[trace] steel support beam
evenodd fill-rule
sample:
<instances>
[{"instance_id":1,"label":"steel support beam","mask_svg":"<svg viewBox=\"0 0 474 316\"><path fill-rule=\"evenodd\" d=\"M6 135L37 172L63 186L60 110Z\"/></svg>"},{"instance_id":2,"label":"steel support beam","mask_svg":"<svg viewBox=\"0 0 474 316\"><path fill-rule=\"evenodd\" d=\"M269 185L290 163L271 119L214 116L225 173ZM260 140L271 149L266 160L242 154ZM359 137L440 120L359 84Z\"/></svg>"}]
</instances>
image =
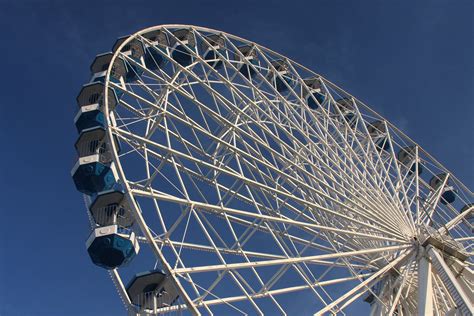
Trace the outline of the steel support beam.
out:
<instances>
[{"instance_id":1,"label":"steel support beam","mask_svg":"<svg viewBox=\"0 0 474 316\"><path fill-rule=\"evenodd\" d=\"M433 316L433 300L432 277L431 275L432 271L432 266L425 253L423 255L420 259L418 265L418 316Z\"/></svg>"},{"instance_id":2,"label":"steel support beam","mask_svg":"<svg viewBox=\"0 0 474 316\"><path fill-rule=\"evenodd\" d=\"M434 247L430 246L427 248L427 252L435 268L437 273L446 286L450 294L457 306L458 311L463 315L474 315L474 306L473 308L474 295L472 292L468 293L465 292L462 286L456 278L453 272L448 266L438 251Z\"/></svg>"}]
</instances>

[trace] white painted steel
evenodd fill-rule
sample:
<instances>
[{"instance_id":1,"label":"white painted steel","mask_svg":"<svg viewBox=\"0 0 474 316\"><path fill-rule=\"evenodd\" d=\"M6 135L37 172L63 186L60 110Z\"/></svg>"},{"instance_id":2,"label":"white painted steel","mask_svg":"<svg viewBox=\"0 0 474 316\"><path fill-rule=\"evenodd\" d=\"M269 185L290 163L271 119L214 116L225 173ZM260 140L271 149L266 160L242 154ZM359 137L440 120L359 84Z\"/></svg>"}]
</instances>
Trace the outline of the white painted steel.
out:
<instances>
[{"instance_id":1,"label":"white painted steel","mask_svg":"<svg viewBox=\"0 0 474 316\"><path fill-rule=\"evenodd\" d=\"M472 226L458 210L457 205L443 205L440 200L444 188L450 185L456 189L456 203L471 203L473 193L412 140L367 106L323 77L281 55L259 45L229 34L206 28L184 25L164 25L143 30L130 36L116 49L106 74L103 109L107 120L107 148L111 149L114 165L137 225L136 230L138 241L149 244L152 254L150 266L159 264L170 277L182 300L172 306L154 306L150 314L166 313L186 310L192 314L245 314L346 313L362 295L369 295L374 302L373 313L399 315L447 313L453 310L457 294L437 280L442 278L419 253L425 226L430 226L443 234L448 234L472 252ZM137 72L137 81L127 82L123 77L112 79L118 61ZM156 58L147 61L126 47L137 43L163 60L159 66ZM413 165L399 164L396 152L408 146L414 146ZM429 176L442 173L448 174L437 191L429 187ZM182 66L173 57L179 44L192 62ZM109 106L109 87L123 94L115 108ZM115 270L112 275L122 297L127 295L119 271ZM177 29L187 29L193 40L175 37ZM318 82L318 90L307 86L304 79L312 77ZM369 123L380 120L383 131L374 132ZM253 53L251 58L238 46L250 45ZM316 90L326 95L321 103L312 94ZM220 36L220 44L210 43L209 35ZM205 54L212 51L215 57L212 62L205 60ZM308 98L318 105L318 109L309 109ZM150 36L161 31L159 42ZM241 68L253 73L253 77L246 77ZM133 309L127 296L123 301ZM122 144L120 151L114 138Z\"/></svg>"}]
</instances>

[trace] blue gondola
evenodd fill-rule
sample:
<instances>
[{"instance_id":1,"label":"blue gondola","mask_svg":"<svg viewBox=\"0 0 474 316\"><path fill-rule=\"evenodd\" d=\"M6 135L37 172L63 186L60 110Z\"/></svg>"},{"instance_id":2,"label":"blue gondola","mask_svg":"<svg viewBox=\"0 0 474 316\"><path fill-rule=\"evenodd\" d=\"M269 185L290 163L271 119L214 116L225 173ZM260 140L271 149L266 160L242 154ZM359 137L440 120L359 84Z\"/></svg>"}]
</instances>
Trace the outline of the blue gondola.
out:
<instances>
[{"instance_id":1,"label":"blue gondola","mask_svg":"<svg viewBox=\"0 0 474 316\"><path fill-rule=\"evenodd\" d=\"M449 185L449 180L444 187L442 189L443 193L441 195L440 202L445 205L450 204L454 202L456 198L455 190L453 187ZM437 190L443 183L448 175L445 173L441 173L443 174L436 175L432 177L430 181L430 185L433 190Z\"/></svg>"},{"instance_id":2,"label":"blue gondola","mask_svg":"<svg viewBox=\"0 0 474 316\"><path fill-rule=\"evenodd\" d=\"M79 134L84 130L92 128L99 128L97 127L105 128L105 118L103 113L100 109L98 104L91 104L93 105L84 106L80 108L74 120L75 125Z\"/></svg>"},{"instance_id":3,"label":"blue gondola","mask_svg":"<svg viewBox=\"0 0 474 316\"><path fill-rule=\"evenodd\" d=\"M406 146L408 147L401 148L397 154L397 158L400 164L408 173L408 175L411 175L415 173L417 168L418 168L418 175L422 174L423 168L421 164L417 162L415 162L416 151L416 147L414 146Z\"/></svg>"},{"instance_id":4,"label":"blue gondola","mask_svg":"<svg viewBox=\"0 0 474 316\"><path fill-rule=\"evenodd\" d=\"M275 60L271 62L271 64L275 70L271 69L270 71L269 78L272 82L278 92L283 93L287 91L289 87L293 87L293 81L290 73L288 68L288 64L283 60Z\"/></svg>"},{"instance_id":5,"label":"blue gondola","mask_svg":"<svg viewBox=\"0 0 474 316\"><path fill-rule=\"evenodd\" d=\"M144 60L146 67L151 70L155 70L161 67L164 63L164 59L160 52L156 50L158 49L153 47L147 47L145 51Z\"/></svg>"},{"instance_id":6,"label":"blue gondola","mask_svg":"<svg viewBox=\"0 0 474 316\"><path fill-rule=\"evenodd\" d=\"M204 54L204 58L210 66L216 69L218 69L222 66L222 62L219 58L218 51L221 55L225 54L225 51L223 49L215 51L210 49Z\"/></svg>"},{"instance_id":7,"label":"blue gondola","mask_svg":"<svg viewBox=\"0 0 474 316\"><path fill-rule=\"evenodd\" d=\"M100 126L96 126L91 128L85 129L81 131L75 144L75 147L79 157L84 157L97 154L101 154L102 155L107 153L109 149L107 146L105 138L106 138L106 131L104 127ZM121 151L121 146L118 138L114 135L115 144L117 153Z\"/></svg>"},{"instance_id":8,"label":"blue gondola","mask_svg":"<svg viewBox=\"0 0 474 316\"><path fill-rule=\"evenodd\" d=\"M77 140L75 144L75 147L79 157L84 157L96 154L101 154L107 151L105 140L105 133L106 133L104 128L99 126L100 127L94 127L81 131Z\"/></svg>"},{"instance_id":9,"label":"blue gondola","mask_svg":"<svg viewBox=\"0 0 474 316\"><path fill-rule=\"evenodd\" d=\"M202 49L205 53L204 53L203 57L212 68L219 69L222 65L222 60L219 59L219 54L225 55L225 51L224 47L225 45L225 41L223 37L217 34L213 34L205 37L206 42L203 42Z\"/></svg>"},{"instance_id":10,"label":"blue gondola","mask_svg":"<svg viewBox=\"0 0 474 316\"><path fill-rule=\"evenodd\" d=\"M308 95L307 100L308 107L313 110L314 110L318 109L319 105L325 102L326 96L320 92L313 92L312 94Z\"/></svg>"},{"instance_id":11,"label":"blue gondola","mask_svg":"<svg viewBox=\"0 0 474 316\"><path fill-rule=\"evenodd\" d=\"M253 68L256 66L258 66L258 61L253 59L248 60L248 62L252 65L249 65L245 63L243 63L239 69L239 70L247 79L251 80L252 78L256 73L255 69ZM253 65L254 67L250 66Z\"/></svg>"},{"instance_id":12,"label":"blue gondola","mask_svg":"<svg viewBox=\"0 0 474 316\"><path fill-rule=\"evenodd\" d=\"M140 79L140 78L143 73L143 69L139 68L141 67L128 61L125 63L127 71L124 78L126 82L135 82Z\"/></svg>"},{"instance_id":13,"label":"blue gondola","mask_svg":"<svg viewBox=\"0 0 474 316\"><path fill-rule=\"evenodd\" d=\"M251 80L256 73L255 69L253 68L259 65L257 58L256 52L254 51L252 46L248 45L244 45L237 48L240 53L244 56L245 60L245 63L242 59L240 55L236 55L235 59L242 62L238 68L241 74L247 78L247 79ZM251 65L247 64L250 63Z\"/></svg>"},{"instance_id":14,"label":"blue gondola","mask_svg":"<svg viewBox=\"0 0 474 316\"><path fill-rule=\"evenodd\" d=\"M129 39L131 35L126 35L118 38L115 42L112 47L112 51L115 52L116 52L119 47L128 39ZM124 52L126 52L130 50L130 42L123 47L121 51Z\"/></svg>"},{"instance_id":15,"label":"blue gondola","mask_svg":"<svg viewBox=\"0 0 474 316\"><path fill-rule=\"evenodd\" d=\"M390 148L390 144L387 137L387 132L386 127L384 122L379 120L368 124L367 129L376 146L376 148L380 151L388 151Z\"/></svg>"},{"instance_id":16,"label":"blue gondola","mask_svg":"<svg viewBox=\"0 0 474 316\"><path fill-rule=\"evenodd\" d=\"M129 230L120 229L116 224L108 226L96 228L89 237L86 243L87 250L92 261L96 265L109 270L117 268L126 265L135 257L139 250L139 246L134 233Z\"/></svg>"},{"instance_id":17,"label":"blue gondola","mask_svg":"<svg viewBox=\"0 0 474 316\"><path fill-rule=\"evenodd\" d=\"M312 77L314 78L303 79L306 87L302 86L302 96L305 97L308 107L313 110L317 110L326 100L326 96L322 90L320 79L316 77Z\"/></svg>"},{"instance_id":18,"label":"blue gondola","mask_svg":"<svg viewBox=\"0 0 474 316\"><path fill-rule=\"evenodd\" d=\"M195 47L195 41L194 34L190 30L186 29L180 29L173 32L173 35L180 41L179 43L176 39L172 53L172 58L183 67L189 66L193 61L192 53L188 50L194 51Z\"/></svg>"},{"instance_id":19,"label":"blue gondola","mask_svg":"<svg viewBox=\"0 0 474 316\"><path fill-rule=\"evenodd\" d=\"M156 70L163 66L166 62L166 60L163 56L165 53L163 49L169 45L169 39L167 34L161 30L157 30L144 34L143 36L146 40L144 47L145 47L144 54L144 62L146 67L151 70Z\"/></svg>"},{"instance_id":20,"label":"blue gondola","mask_svg":"<svg viewBox=\"0 0 474 316\"><path fill-rule=\"evenodd\" d=\"M140 78L143 73L143 69L139 66L143 64L143 57L145 54L145 49L143 44L141 41L134 39L128 43L126 48L122 50L122 54L126 56L117 58L115 62L121 71L125 82L134 82L140 79Z\"/></svg>"},{"instance_id":21,"label":"blue gondola","mask_svg":"<svg viewBox=\"0 0 474 316\"><path fill-rule=\"evenodd\" d=\"M109 66L114 54L111 52L107 52L109 53L100 54L96 56L90 67L92 75L90 82L100 82L105 83L105 77L107 73ZM120 83L120 78L126 75L126 68L123 62L120 58L117 58L112 68L111 69L111 73L110 80L118 84Z\"/></svg>"},{"instance_id":22,"label":"blue gondola","mask_svg":"<svg viewBox=\"0 0 474 316\"><path fill-rule=\"evenodd\" d=\"M348 98L342 98L336 101L336 105L339 109L342 115L344 120L349 126L353 128L357 122L356 117L353 101L352 99Z\"/></svg>"},{"instance_id":23,"label":"blue gondola","mask_svg":"<svg viewBox=\"0 0 474 316\"><path fill-rule=\"evenodd\" d=\"M292 80L287 76L283 74L281 79L279 76L275 75L274 79L275 81L275 86L278 92L282 93L287 91L288 89L288 85L291 84Z\"/></svg>"},{"instance_id":24,"label":"blue gondola","mask_svg":"<svg viewBox=\"0 0 474 316\"><path fill-rule=\"evenodd\" d=\"M80 158L74 167L71 172L73 180L76 186L77 190L85 194L90 195L96 194L99 192L112 189L116 184L116 179L117 179L113 165L106 163L100 162L100 156L99 154Z\"/></svg>"},{"instance_id":25,"label":"blue gondola","mask_svg":"<svg viewBox=\"0 0 474 316\"><path fill-rule=\"evenodd\" d=\"M185 45L177 45L174 49L172 55L173 59L178 63L184 67L189 66L192 62L193 58L192 57L186 48Z\"/></svg>"}]
</instances>

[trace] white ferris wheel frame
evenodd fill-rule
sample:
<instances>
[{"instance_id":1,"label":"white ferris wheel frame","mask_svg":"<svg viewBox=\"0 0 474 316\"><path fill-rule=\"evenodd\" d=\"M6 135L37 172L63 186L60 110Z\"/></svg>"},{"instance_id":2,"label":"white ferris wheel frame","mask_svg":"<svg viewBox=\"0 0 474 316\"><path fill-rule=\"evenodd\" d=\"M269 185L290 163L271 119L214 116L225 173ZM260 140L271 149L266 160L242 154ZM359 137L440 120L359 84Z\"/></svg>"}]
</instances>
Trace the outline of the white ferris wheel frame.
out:
<instances>
[{"instance_id":1,"label":"white ferris wheel frame","mask_svg":"<svg viewBox=\"0 0 474 316\"><path fill-rule=\"evenodd\" d=\"M414 237L421 222L429 222L439 203L443 189L450 181L456 183L460 189L467 193L467 198L472 198L472 192L466 187L419 146L395 127L369 108L346 92L324 79L323 85L332 85L331 89L337 89L346 96L350 96L358 121L367 122L358 108L362 108L372 116L383 121L387 132L387 140L390 144L390 164L396 160L391 132L404 139L407 143L416 145L415 162L420 161L421 151L434 167L447 173L442 185L422 207L419 199L409 201L402 185L402 198L396 199L389 194L389 189L381 188L387 195L381 200L385 202L384 214L370 201L370 197L380 192L365 192L369 198L358 197L361 202L368 204L374 217L373 225L362 221L357 221L358 224L380 234L376 235L333 227L326 221L326 226L321 223L309 223L310 218L301 212L301 219L296 219L259 214L221 205L214 205L174 196L157 191L147 191L131 186L123 169L115 138L119 132L109 114L109 87L123 89L125 93L130 93L110 80L114 60L118 59L124 47L134 39L146 40L142 35L153 31L164 30L172 36L168 29L188 28L195 32L214 33L225 37L228 42L236 41L250 43L254 48L284 59L295 73L299 73L292 67L298 67L323 80L321 76L281 55L261 46L238 37L208 28L185 25L162 25L142 30L132 35L117 48L107 70L104 94L104 112L107 123L107 144L110 149L119 180L126 194L128 203L146 241L150 246L156 258L163 265L163 269L172 279L183 302L179 308L185 308L195 315L201 314L201 308L211 313L209 306L216 304L225 304L243 300L249 301L258 313L262 313L255 301L262 297L266 297L308 289L313 290L317 288L323 289L325 285L336 284L352 280L360 280L359 284L328 304L315 315L321 315L327 312L341 311L355 300L368 292L373 294L381 304L375 304L372 310L374 314L381 313L383 302L370 288L374 280L378 280L392 270L397 270L401 262L407 264L403 271L399 271L400 276L414 275L414 262L418 262L418 311L419 315L432 315L440 303L433 302L443 298L434 294L434 289L440 293L449 293L459 299L454 303L445 302L450 306L460 307L460 304L472 312L472 293L466 293L443 258L438 249L431 246L419 251L415 251L414 242L406 236ZM171 202L191 208L199 208L217 216L233 216L235 220L246 218L252 218L261 222L272 222L301 228L319 234L327 232L345 234L351 236L389 242L396 242L400 245L297 257L277 257L264 252L259 253L243 252L245 257L254 255L263 259L236 263L224 262L214 265L187 267L180 261L181 268L171 267L161 249L164 243L159 241L150 229L136 200L137 196ZM306 284L273 290L262 290L252 294L245 290L246 286L241 277L233 276L238 287L240 283L243 296L195 301L184 288L178 276L215 271L225 271L233 275L235 271L271 265L279 265L294 266L299 263L317 263L328 266L340 264L339 259L346 264L343 258L366 255L373 253L386 253L381 258L387 259L390 253L397 255L378 271L365 275L366 279L361 275L317 282L306 280ZM356 219L330 209L309 200L299 199L286 192L274 192L285 197L295 199L302 205L319 209L323 212L350 222ZM126 131L120 131L121 135L136 139L143 144L161 148L177 156L192 159L192 155L187 156L182 152ZM406 277L398 280L402 285L394 286L397 290L392 300L395 304L385 308L392 314L403 299L407 297L411 286L405 287ZM449 214L444 225L439 231L445 233L458 226L472 210L472 205L469 210L456 216ZM131 302L117 269L110 273L125 304L129 306ZM385 169L380 174L365 175L396 190L397 184L390 179L389 170ZM169 56L168 62L172 63L183 73L191 77L199 83L204 84L202 80L190 70L180 65ZM311 190L336 204L343 204L326 192L338 191L332 187L326 191L310 188L308 184L307 190ZM419 188L421 180L417 165L411 183L415 196L420 196ZM383 162L375 141L369 137L367 144L378 157L383 170ZM409 211L412 204L416 205L416 213L406 212L403 217L397 206L405 205ZM277 189L254 180L253 185L271 192ZM405 175L399 167L395 167L398 184L403 183ZM357 177L362 173L359 169L353 168L354 177L348 181L364 181ZM363 218L367 219L368 213L361 212L353 205L351 211ZM330 150L334 143L333 139L322 139L323 145ZM438 275L431 277L433 265L444 273L442 277ZM216 167L210 164L206 166L222 173L229 173L228 169ZM260 161L274 172L284 174L284 170L278 170L264 161ZM337 150L332 156L341 165L347 164L342 157L337 157ZM249 155L236 146L231 149L244 157ZM168 308L163 308L156 312L166 312L177 310L176 305ZM472 243L472 236L466 235L459 241ZM216 253L231 251L212 245ZM196 63L206 63L201 56L195 54ZM379 216L387 217L392 216L390 220L377 222ZM455 289L446 291L446 279ZM405 227L403 231L394 228L386 223ZM368 165L373 163L373 157L364 157ZM234 89L231 81L224 83L230 90ZM181 243L181 245L198 248L203 246ZM222 63L229 63L228 67L233 67L229 60L222 58ZM252 82L247 82L252 89L259 90ZM219 138L207 133L217 142L223 142ZM366 173L378 166L365 167ZM249 179L241 175L240 181L249 182ZM263 129L267 128L257 121L252 121ZM301 160L310 163L307 157L300 155ZM329 92L330 102L337 102ZM280 96L279 101L285 103L286 99ZM257 106L254 101L248 100L252 106ZM297 180L288 175L291 182ZM167 82L171 86L180 89L172 83ZM339 133L341 138L342 133L336 129L335 133ZM268 226L266 231L273 234ZM297 96L303 105L301 96ZM370 134L365 126L365 133ZM232 177L240 177L233 173ZM177 37L176 42L182 43ZM347 150L353 150L350 145ZM452 294L453 290L458 296ZM302 167L299 172L304 172ZM333 259L337 261L326 261Z\"/></svg>"}]
</instances>

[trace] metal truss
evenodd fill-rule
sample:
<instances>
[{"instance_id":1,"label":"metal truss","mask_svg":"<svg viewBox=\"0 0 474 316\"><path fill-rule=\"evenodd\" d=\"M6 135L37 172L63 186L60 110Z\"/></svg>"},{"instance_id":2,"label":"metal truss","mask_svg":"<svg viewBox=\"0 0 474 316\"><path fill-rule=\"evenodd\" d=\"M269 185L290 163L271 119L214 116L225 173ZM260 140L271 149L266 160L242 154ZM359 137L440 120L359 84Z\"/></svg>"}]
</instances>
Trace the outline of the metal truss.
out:
<instances>
[{"instance_id":1,"label":"metal truss","mask_svg":"<svg viewBox=\"0 0 474 316\"><path fill-rule=\"evenodd\" d=\"M108 146L137 224L135 228L141 242L150 246L141 255L150 267L158 263L171 277L180 295L181 304L133 313L150 315L180 311L193 314L236 315L245 314L260 315L349 314L354 302L368 300L373 315L442 315L472 312L472 224L468 220L473 207L460 214L456 206L472 202L472 192L420 147L394 126L361 102L326 79L283 56L259 45L229 34L205 28L183 25L167 25L146 29L130 36L117 47L107 72L104 94ZM122 271L115 270L111 274L126 305L131 305L121 280ZM136 80L130 82L115 74L119 62L135 72ZM442 195L448 187L456 194L456 203L442 203ZM442 173L447 174L436 188L429 185L429 178ZM146 60L132 48L140 47L158 59ZM108 102L111 90L122 96L114 108ZM460 259L447 252L448 240L464 258ZM413 147L408 159L401 161L399 151ZM447 236L435 246L436 234ZM178 62L176 51L190 63Z\"/></svg>"}]
</instances>

